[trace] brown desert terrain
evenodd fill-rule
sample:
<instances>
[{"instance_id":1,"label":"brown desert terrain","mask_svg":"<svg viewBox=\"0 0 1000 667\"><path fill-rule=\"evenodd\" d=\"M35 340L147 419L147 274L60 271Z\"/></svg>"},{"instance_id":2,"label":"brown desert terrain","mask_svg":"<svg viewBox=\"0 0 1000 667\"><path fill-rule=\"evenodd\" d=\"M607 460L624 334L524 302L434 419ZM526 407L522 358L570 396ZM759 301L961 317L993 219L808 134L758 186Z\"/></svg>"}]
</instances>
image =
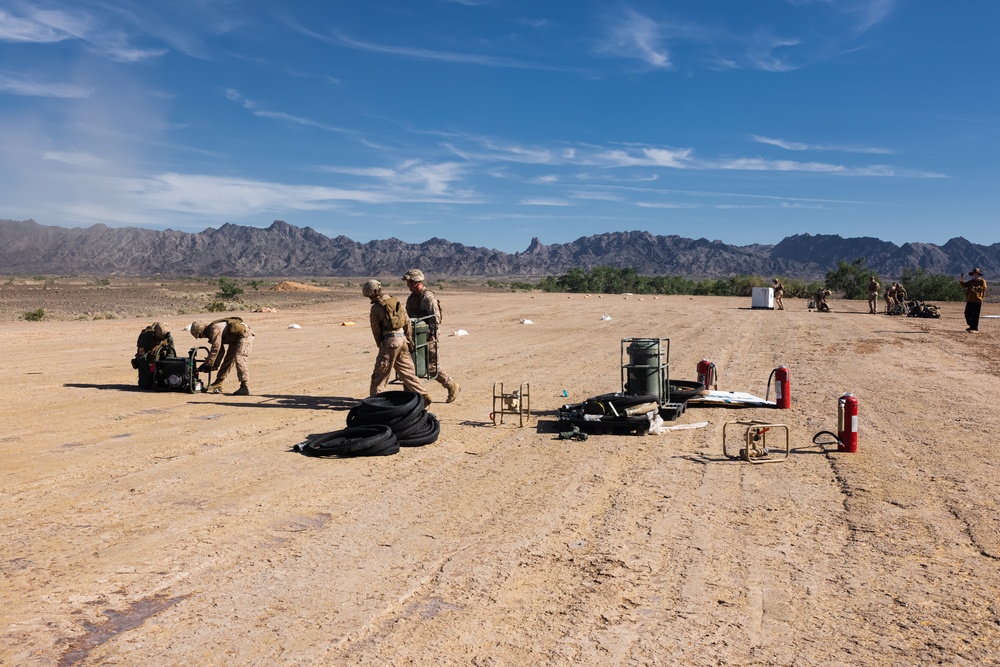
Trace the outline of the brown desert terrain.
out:
<instances>
[{"instance_id":1,"label":"brown desert terrain","mask_svg":"<svg viewBox=\"0 0 1000 667\"><path fill-rule=\"evenodd\" d=\"M1000 665L1000 453L1000 335L996 319L984 319L980 335L966 334L959 303L942 304L941 320L868 315L865 302L832 301L832 314L809 312L805 300L787 299L785 311L751 310L749 298L501 293L451 287L437 292L445 304L444 332L469 331L442 339L441 364L463 384L458 402L432 404L442 428L436 443L374 458L309 458L291 450L308 435L343 429L347 411L366 395L375 349L367 323L368 305L354 282L324 291L259 292L246 297L279 312L238 312L256 330L249 398L228 395L239 385L232 376L223 395L138 390L130 362L139 330L155 320L170 325L180 354L195 346L184 325L221 316L198 311L213 285L0 286L3 394L0 439L0 665L334 666L471 665ZM690 407L672 426L708 421L705 427L644 436L594 435L584 442L557 439L557 407L620 388L623 337L669 337L671 378L692 380L703 356L717 363L720 389L766 395L769 373L780 364L790 368L792 409ZM793 451L785 462L758 466L722 456L723 424L748 418L787 424ZM860 403L859 452L851 454L812 444L814 433L837 428L837 398L854 391ZM490 421L494 383L530 386L531 418L526 426ZM23 321L20 314L40 306L54 319ZM436 383L429 392L441 402L446 392Z\"/></svg>"}]
</instances>

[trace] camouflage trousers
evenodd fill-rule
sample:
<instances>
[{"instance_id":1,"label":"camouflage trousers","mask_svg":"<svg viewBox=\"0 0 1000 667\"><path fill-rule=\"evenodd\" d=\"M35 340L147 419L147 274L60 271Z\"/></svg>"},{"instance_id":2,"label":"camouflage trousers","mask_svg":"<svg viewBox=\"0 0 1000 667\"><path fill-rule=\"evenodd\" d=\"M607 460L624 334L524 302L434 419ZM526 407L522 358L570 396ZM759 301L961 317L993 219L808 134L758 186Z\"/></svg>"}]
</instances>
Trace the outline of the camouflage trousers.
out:
<instances>
[{"instance_id":1,"label":"camouflage trousers","mask_svg":"<svg viewBox=\"0 0 1000 667\"><path fill-rule=\"evenodd\" d=\"M248 326L247 334L236 343L228 345L224 358L213 381L213 384L221 384L229 374L234 364L238 379L243 384L249 384L249 360L252 350L254 335Z\"/></svg>"},{"instance_id":2,"label":"camouflage trousers","mask_svg":"<svg viewBox=\"0 0 1000 667\"><path fill-rule=\"evenodd\" d=\"M385 391L393 370L402 382L405 390L424 395L426 391L416 373L415 367L405 338L401 336L386 336L380 346L371 378L370 397Z\"/></svg>"}]
</instances>

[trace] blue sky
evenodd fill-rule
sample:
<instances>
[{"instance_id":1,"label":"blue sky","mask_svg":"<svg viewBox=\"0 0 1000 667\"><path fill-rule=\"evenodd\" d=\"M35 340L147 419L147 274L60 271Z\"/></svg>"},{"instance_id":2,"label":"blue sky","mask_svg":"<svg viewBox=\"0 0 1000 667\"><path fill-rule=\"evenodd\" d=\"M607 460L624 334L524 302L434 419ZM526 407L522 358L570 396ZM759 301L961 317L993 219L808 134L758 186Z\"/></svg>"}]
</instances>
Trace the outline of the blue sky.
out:
<instances>
[{"instance_id":1,"label":"blue sky","mask_svg":"<svg viewBox=\"0 0 1000 667\"><path fill-rule=\"evenodd\" d=\"M360 241L392 237L415 243L434 237L511 252L525 249L533 236L554 244L602 232L636 230L744 244L773 243L798 232L938 243L959 235L983 245L1000 241L1000 159L999 3L898 0L582 0L128 1L0 1L0 217L71 227L98 224L198 231L228 223L266 227L275 219Z\"/></svg>"}]
</instances>

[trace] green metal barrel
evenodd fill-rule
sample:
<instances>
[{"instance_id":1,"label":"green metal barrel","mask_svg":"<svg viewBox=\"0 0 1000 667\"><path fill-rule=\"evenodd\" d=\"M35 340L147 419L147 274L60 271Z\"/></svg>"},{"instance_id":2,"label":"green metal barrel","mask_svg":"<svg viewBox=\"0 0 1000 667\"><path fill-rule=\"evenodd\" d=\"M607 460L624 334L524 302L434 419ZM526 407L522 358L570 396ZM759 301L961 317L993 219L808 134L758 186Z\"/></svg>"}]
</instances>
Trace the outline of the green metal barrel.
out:
<instances>
[{"instance_id":1,"label":"green metal barrel","mask_svg":"<svg viewBox=\"0 0 1000 667\"><path fill-rule=\"evenodd\" d=\"M428 378L428 353L429 351L428 340L430 328L426 321L418 320L414 322L413 329L414 342L415 348L412 354L416 370L416 375L421 378Z\"/></svg>"},{"instance_id":2,"label":"green metal barrel","mask_svg":"<svg viewBox=\"0 0 1000 667\"><path fill-rule=\"evenodd\" d=\"M661 359L660 339L634 339L627 348L630 362L627 366L627 375L626 390L628 394L636 395L652 394L662 399L663 383L663 365Z\"/></svg>"}]
</instances>

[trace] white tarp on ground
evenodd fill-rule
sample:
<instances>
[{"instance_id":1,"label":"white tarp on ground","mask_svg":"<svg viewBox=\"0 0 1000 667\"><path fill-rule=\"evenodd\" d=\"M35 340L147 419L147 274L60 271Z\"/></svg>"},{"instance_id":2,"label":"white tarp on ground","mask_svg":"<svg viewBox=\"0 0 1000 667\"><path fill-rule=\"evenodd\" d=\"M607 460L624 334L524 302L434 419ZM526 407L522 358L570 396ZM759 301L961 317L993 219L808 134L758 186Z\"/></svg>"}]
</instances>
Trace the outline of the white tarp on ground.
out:
<instances>
[{"instance_id":1,"label":"white tarp on ground","mask_svg":"<svg viewBox=\"0 0 1000 667\"><path fill-rule=\"evenodd\" d=\"M776 403L745 392L708 391L687 401L687 406L708 405L730 405L735 407L746 406L775 407Z\"/></svg>"}]
</instances>

